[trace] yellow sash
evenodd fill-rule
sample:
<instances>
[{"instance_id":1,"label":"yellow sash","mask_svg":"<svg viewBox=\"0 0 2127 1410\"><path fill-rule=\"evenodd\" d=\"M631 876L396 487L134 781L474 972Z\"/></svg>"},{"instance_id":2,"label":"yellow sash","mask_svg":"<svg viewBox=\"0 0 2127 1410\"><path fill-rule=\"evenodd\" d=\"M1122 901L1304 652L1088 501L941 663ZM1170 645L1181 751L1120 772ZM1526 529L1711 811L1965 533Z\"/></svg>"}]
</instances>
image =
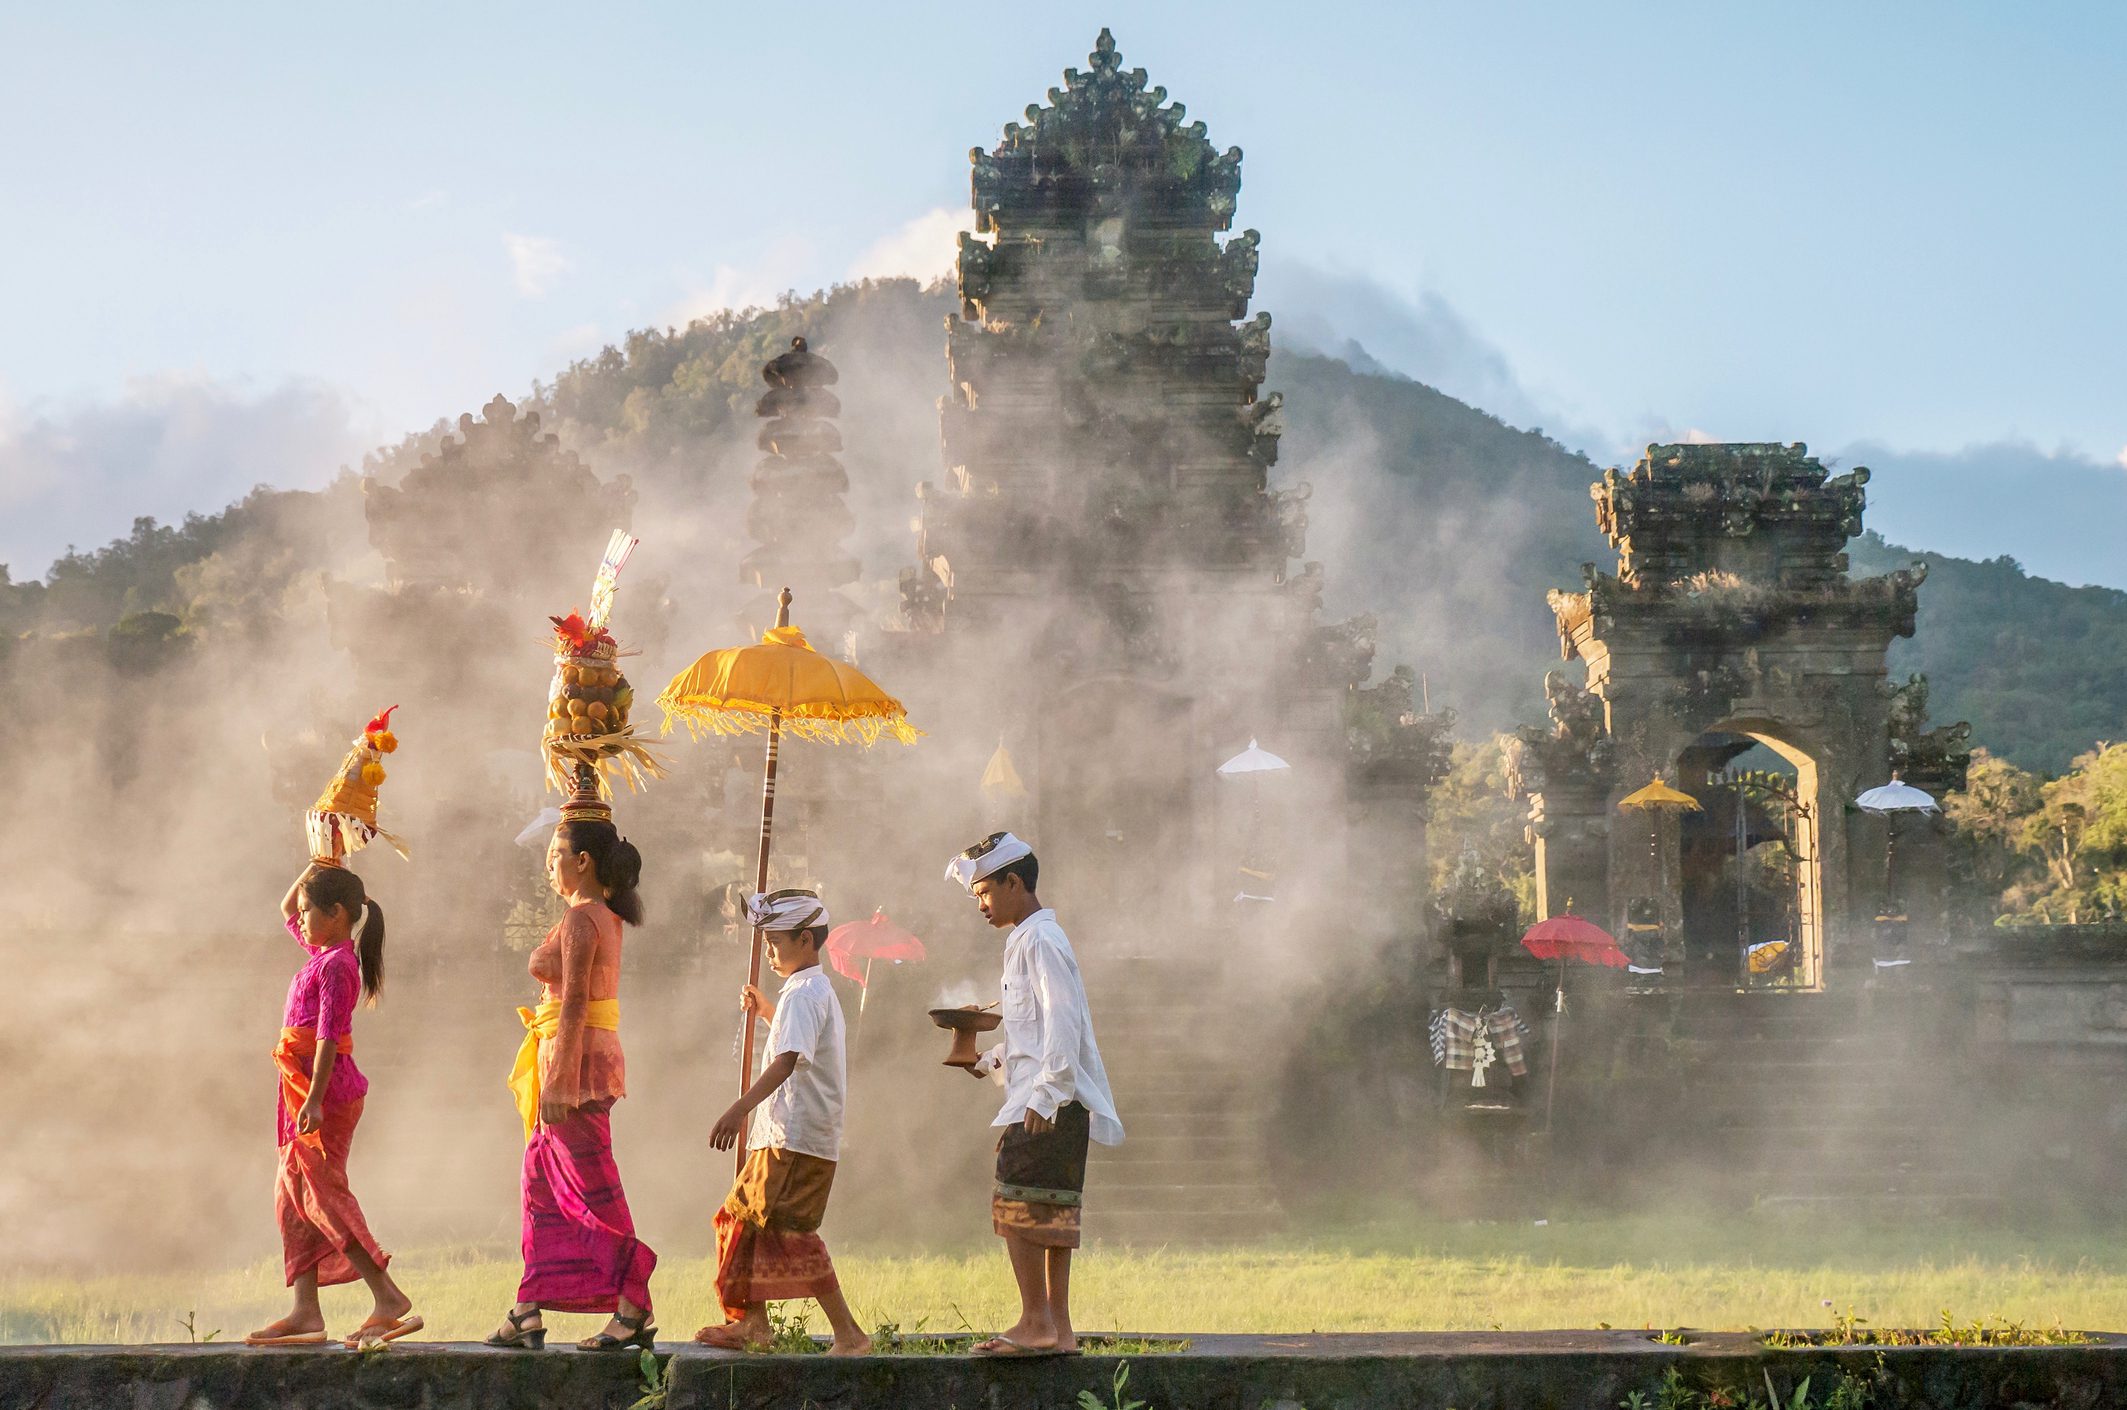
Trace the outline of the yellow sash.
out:
<instances>
[{"instance_id":1,"label":"yellow sash","mask_svg":"<svg viewBox=\"0 0 2127 1410\"><path fill-rule=\"evenodd\" d=\"M558 998L547 998L535 1008L520 1007L516 1010L526 1029L526 1035L518 1050L508 1082L524 1125L525 1139L529 1141L538 1122L541 1100L539 1044L555 1037L558 1029L562 1004ZM587 1002L584 1022L586 1027L618 1032L620 1008L617 998Z\"/></svg>"}]
</instances>

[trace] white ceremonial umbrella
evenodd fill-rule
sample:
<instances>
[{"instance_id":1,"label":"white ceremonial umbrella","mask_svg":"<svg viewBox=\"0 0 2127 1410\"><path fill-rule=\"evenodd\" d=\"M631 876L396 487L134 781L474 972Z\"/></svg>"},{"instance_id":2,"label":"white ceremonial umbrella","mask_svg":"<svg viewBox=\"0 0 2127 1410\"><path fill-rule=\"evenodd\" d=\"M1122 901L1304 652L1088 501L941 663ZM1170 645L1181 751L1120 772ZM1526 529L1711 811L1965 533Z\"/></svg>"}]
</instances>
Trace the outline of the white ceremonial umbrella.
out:
<instances>
[{"instance_id":1,"label":"white ceremonial umbrella","mask_svg":"<svg viewBox=\"0 0 2127 1410\"><path fill-rule=\"evenodd\" d=\"M1283 759L1260 748L1256 740L1252 737L1248 748L1219 766L1217 772L1222 775L1231 776L1289 770L1291 766Z\"/></svg>"},{"instance_id":2,"label":"white ceremonial umbrella","mask_svg":"<svg viewBox=\"0 0 2127 1410\"><path fill-rule=\"evenodd\" d=\"M1904 783L1894 774L1890 782L1862 793L1854 802L1861 811L1887 818L1884 890L1887 906L1897 898L1895 860L1900 818L1905 814L1941 812L1935 799L1924 791Z\"/></svg>"},{"instance_id":3,"label":"white ceremonial umbrella","mask_svg":"<svg viewBox=\"0 0 2127 1410\"><path fill-rule=\"evenodd\" d=\"M561 811L558 807L550 805L543 808L514 839L516 845L529 847L561 821Z\"/></svg>"},{"instance_id":4,"label":"white ceremonial umbrella","mask_svg":"<svg viewBox=\"0 0 2127 1410\"><path fill-rule=\"evenodd\" d=\"M1263 883L1268 890L1268 869L1258 856L1262 813L1260 782L1262 775L1291 770L1290 765L1283 759L1260 748L1256 739L1251 738L1248 748L1217 767L1217 774L1228 777L1246 777L1250 778L1251 814L1245 860L1242 867L1244 878L1243 888L1234 898L1235 903L1274 901L1274 897L1257 893L1248 889L1250 883Z\"/></svg>"},{"instance_id":5,"label":"white ceremonial umbrella","mask_svg":"<svg viewBox=\"0 0 2127 1410\"><path fill-rule=\"evenodd\" d=\"M1904 783L1894 776L1889 783L1866 791L1855 800L1857 808L1872 814L1885 815L1903 812L1937 812L1941 810L1935 799L1924 791Z\"/></svg>"}]
</instances>

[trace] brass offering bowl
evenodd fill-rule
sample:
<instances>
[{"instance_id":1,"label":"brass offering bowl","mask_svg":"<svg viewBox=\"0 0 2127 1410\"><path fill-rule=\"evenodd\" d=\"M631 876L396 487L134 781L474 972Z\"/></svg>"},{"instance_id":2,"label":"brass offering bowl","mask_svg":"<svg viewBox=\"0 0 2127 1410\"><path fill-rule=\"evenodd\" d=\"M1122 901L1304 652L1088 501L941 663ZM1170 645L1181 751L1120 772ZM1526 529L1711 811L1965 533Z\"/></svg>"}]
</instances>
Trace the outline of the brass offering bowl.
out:
<instances>
[{"instance_id":1,"label":"brass offering bowl","mask_svg":"<svg viewBox=\"0 0 2127 1410\"><path fill-rule=\"evenodd\" d=\"M966 1068L972 1068L979 1059L975 1036L995 1029L1002 1023L1001 1014L990 1008L968 1006L951 1008L937 1008L929 1010L929 1016L936 1025L953 1033L953 1045L944 1065Z\"/></svg>"}]
</instances>

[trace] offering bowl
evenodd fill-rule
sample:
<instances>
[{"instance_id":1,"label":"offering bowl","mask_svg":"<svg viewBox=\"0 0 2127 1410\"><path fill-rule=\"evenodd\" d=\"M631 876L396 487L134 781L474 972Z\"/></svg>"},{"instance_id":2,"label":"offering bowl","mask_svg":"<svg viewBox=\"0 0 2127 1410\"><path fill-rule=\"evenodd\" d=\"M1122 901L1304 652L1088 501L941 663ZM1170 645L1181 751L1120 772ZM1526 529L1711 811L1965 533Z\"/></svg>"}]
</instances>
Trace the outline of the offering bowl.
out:
<instances>
[{"instance_id":1,"label":"offering bowl","mask_svg":"<svg viewBox=\"0 0 2127 1410\"><path fill-rule=\"evenodd\" d=\"M992 1009L969 1006L952 1008L937 1008L929 1010L929 1016L936 1025L953 1033L953 1042L950 1054L944 1061L944 1065L966 1068L972 1068L979 1059L975 1035L995 1030L1002 1021L1001 1014Z\"/></svg>"}]
</instances>

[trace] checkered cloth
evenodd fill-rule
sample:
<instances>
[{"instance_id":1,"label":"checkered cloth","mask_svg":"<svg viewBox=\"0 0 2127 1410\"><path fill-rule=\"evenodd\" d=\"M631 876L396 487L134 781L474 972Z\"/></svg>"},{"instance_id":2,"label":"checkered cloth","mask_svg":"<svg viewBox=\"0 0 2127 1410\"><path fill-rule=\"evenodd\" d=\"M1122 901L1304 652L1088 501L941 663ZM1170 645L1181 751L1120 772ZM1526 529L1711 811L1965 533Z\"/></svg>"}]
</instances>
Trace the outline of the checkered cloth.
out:
<instances>
[{"instance_id":1,"label":"checkered cloth","mask_svg":"<svg viewBox=\"0 0 2127 1410\"><path fill-rule=\"evenodd\" d=\"M1450 1070L1469 1071L1475 1066L1476 1039L1480 1029L1489 1034L1497 1057L1515 1077L1527 1072L1525 1038L1530 1030L1510 1005L1473 1014L1452 1007L1432 1012L1428 1026L1434 1063Z\"/></svg>"}]
</instances>

